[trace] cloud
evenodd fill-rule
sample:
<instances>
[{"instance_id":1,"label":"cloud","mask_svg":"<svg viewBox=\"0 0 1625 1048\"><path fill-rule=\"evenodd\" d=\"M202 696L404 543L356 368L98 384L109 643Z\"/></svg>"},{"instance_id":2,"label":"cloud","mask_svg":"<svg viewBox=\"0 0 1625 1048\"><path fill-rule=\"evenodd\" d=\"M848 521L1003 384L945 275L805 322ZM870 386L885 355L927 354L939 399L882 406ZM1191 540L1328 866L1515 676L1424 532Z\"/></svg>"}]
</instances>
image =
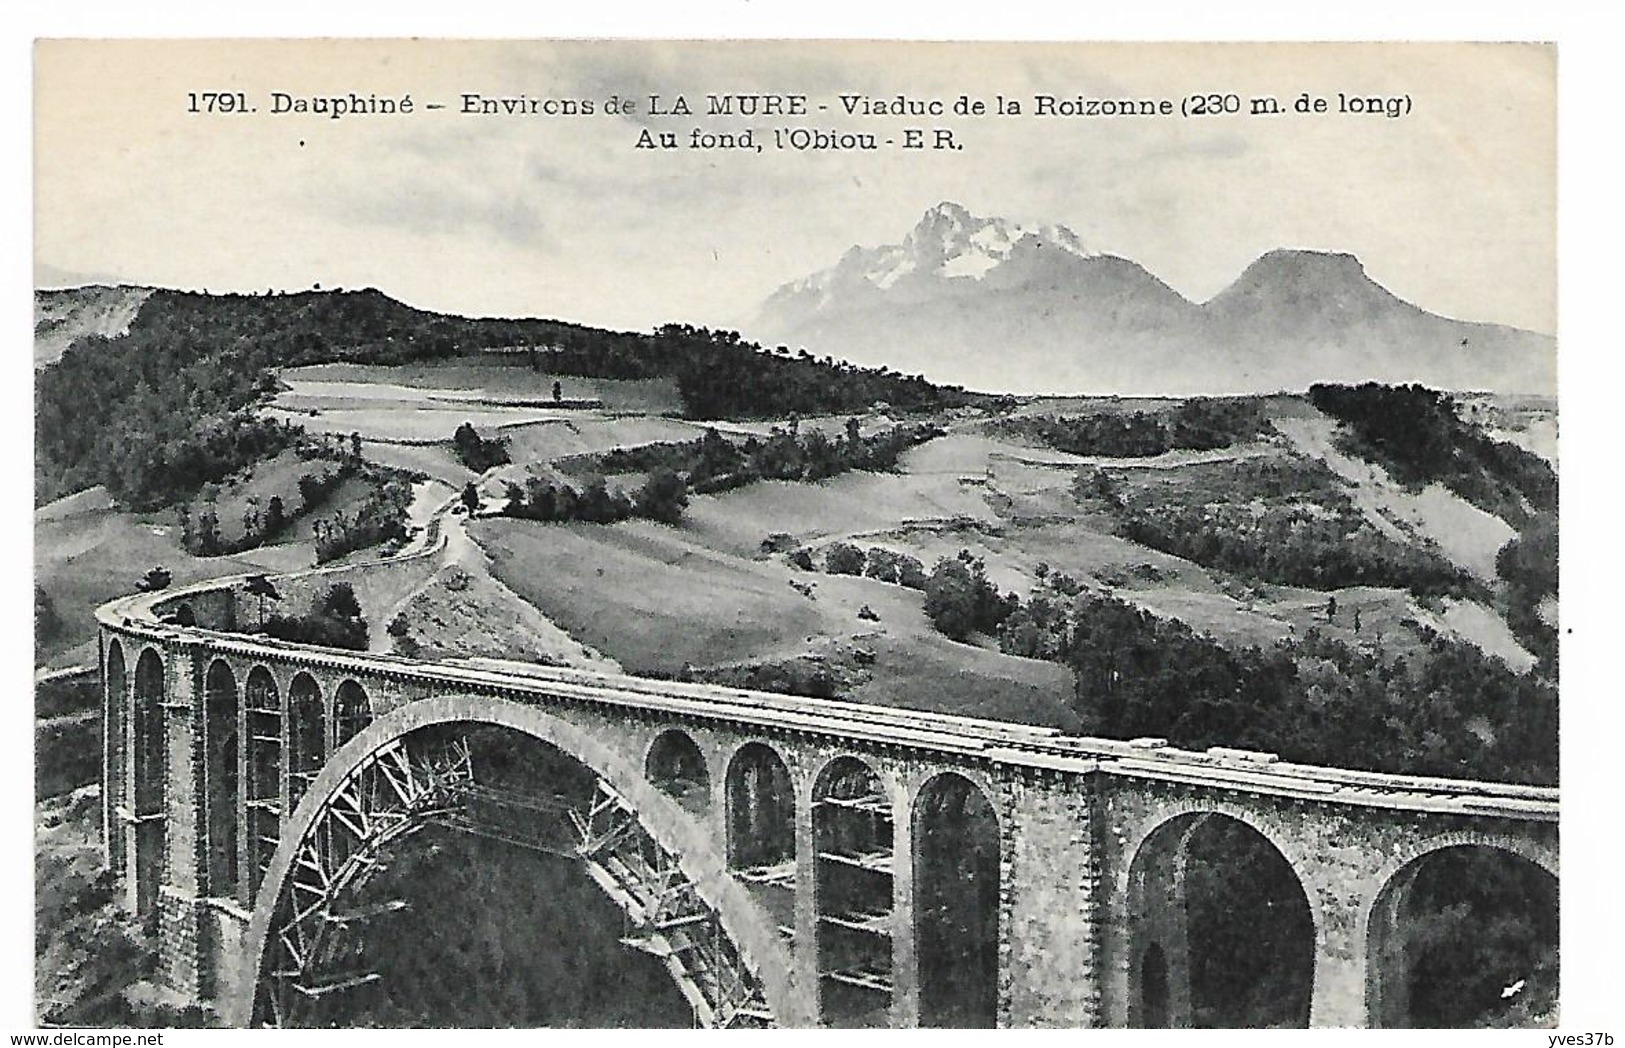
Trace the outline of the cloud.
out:
<instances>
[{"instance_id":1,"label":"cloud","mask_svg":"<svg viewBox=\"0 0 1625 1048\"><path fill-rule=\"evenodd\" d=\"M329 217L364 226L377 226L424 235L495 236L500 240L522 248L544 249L549 245L548 225L536 200L530 195L482 183L418 172L398 175L394 181L381 180L321 196L319 209Z\"/></svg>"}]
</instances>

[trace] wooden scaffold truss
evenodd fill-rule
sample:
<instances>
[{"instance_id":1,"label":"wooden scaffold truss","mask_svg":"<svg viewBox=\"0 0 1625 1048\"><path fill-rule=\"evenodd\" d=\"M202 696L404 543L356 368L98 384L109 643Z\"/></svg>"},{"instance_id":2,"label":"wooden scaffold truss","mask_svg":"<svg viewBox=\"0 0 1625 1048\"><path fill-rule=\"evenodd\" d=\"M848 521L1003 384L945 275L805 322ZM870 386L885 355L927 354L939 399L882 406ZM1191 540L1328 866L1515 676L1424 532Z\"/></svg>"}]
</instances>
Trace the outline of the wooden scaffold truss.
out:
<instances>
[{"instance_id":1,"label":"wooden scaffold truss","mask_svg":"<svg viewBox=\"0 0 1625 1048\"><path fill-rule=\"evenodd\" d=\"M590 798L523 792L477 781L468 744L462 740L434 747L413 747L398 739L369 756L348 775L321 808L296 852L275 911L257 1015L268 1026L319 1025L322 1001L380 980L366 959L367 922L405 907L403 900L366 900L365 887L388 866L392 847L430 825L475 834L581 862L586 873L626 915L622 944L660 958L702 1027L763 1027L775 1024L760 983L723 928L719 916L675 856L647 834L631 805L609 784L598 779Z\"/></svg>"}]
</instances>

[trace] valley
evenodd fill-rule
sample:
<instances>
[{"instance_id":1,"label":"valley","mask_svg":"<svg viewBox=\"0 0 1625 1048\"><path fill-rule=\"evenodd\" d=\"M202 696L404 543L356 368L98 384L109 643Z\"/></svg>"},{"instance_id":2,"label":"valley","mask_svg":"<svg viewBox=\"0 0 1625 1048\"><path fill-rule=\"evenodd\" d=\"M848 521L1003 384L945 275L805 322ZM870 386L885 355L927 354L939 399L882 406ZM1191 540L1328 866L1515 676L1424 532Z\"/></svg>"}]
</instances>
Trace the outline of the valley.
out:
<instances>
[{"instance_id":1,"label":"valley","mask_svg":"<svg viewBox=\"0 0 1625 1048\"><path fill-rule=\"evenodd\" d=\"M320 578L279 578L313 566L400 565L353 574L364 648L473 667L561 666L780 692L1030 724L1076 734L1167 736L1180 746L1239 745L1347 767L1542 783L1555 782L1555 570L1537 550L1517 574L1507 553L1555 522L1555 488L1540 480L1557 421L1552 401L1481 393L1444 404L1437 438L1458 451L1429 475L1404 455L1403 440L1351 386L1241 397L983 396L916 384L916 403L805 398L799 375L821 372L833 383L875 381L849 365L744 348L813 410L695 412L696 402L743 404L751 391L720 382L728 337L690 331L687 370L665 375L641 365L599 375L536 347L430 353L406 361L305 363L270 369L229 417L248 458L174 504L140 506L93 485L36 508L37 665L54 670L96 665L92 608L163 573L163 586L234 574L267 574L276 588L261 619L296 617L324 599ZM95 720L70 697L41 712L40 737L57 754L97 746ZM512 997L475 1004L468 1022L538 1022ZM396 990L366 1021L416 1025L428 1015ZM516 947L485 930L467 944L469 964L491 964ZM586 1012L570 1022L637 1022L572 982ZM1242 1014L1213 1002L1213 1022L1273 1022L1267 1001ZM140 985L114 995L141 1014L170 1015ZM435 864L465 845L453 837L412 855ZM52 987L58 1006L92 1015L72 987ZM675 502L655 513L646 502L664 474ZM884 465L869 465L874 446L891 439ZM500 868L521 877L523 864L491 853ZM401 969L401 986L423 983L423 972ZM70 771L50 788L82 788Z\"/></svg>"}]
</instances>

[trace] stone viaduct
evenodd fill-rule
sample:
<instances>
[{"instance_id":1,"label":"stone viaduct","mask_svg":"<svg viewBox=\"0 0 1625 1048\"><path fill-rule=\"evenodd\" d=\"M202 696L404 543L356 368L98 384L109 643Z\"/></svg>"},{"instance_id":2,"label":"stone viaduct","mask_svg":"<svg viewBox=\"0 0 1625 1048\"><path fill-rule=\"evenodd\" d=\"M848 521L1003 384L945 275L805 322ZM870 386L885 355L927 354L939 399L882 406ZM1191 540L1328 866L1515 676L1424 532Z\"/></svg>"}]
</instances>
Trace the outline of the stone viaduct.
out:
<instances>
[{"instance_id":1,"label":"stone viaduct","mask_svg":"<svg viewBox=\"0 0 1625 1048\"><path fill-rule=\"evenodd\" d=\"M280 642L235 629L254 605L238 579L116 601L98 611L105 720L103 785L106 862L119 875L124 903L156 934L163 980L239 1026L309 1022L322 1001L372 979L354 931L383 907L363 890L401 836L429 824L459 827L575 857L628 916L629 944L661 957L703 1025L940 1024L1073 1027L1190 1024L1190 951L1183 904L1185 843L1205 820L1237 820L1272 844L1298 878L1312 925L1313 988L1304 1021L1315 1026L1386 1026L1404 1014L1405 958L1393 945L1410 878L1432 855L1465 845L1496 849L1558 876L1556 789L1384 775L1297 765L1243 750L1180 751L1154 739L1114 742L1003 722L483 660L431 663ZM505 732L582 767L589 787L569 796L488 780L459 732ZM923 945L956 963L922 965Z\"/></svg>"}]
</instances>

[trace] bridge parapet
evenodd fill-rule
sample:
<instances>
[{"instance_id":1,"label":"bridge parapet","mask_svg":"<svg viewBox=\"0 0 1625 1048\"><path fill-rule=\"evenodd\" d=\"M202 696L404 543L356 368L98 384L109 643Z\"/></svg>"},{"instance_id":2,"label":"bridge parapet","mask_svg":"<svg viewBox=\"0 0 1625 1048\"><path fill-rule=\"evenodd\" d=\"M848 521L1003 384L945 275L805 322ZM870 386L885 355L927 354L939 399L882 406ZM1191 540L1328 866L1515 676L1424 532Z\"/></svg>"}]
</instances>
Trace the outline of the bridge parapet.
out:
<instances>
[{"instance_id":1,"label":"bridge parapet","mask_svg":"<svg viewBox=\"0 0 1625 1048\"><path fill-rule=\"evenodd\" d=\"M320 759L336 752L354 732L340 727L350 688L370 720L403 715L454 695L459 702L544 710L615 755L615 767L648 770L661 734L682 734L703 765L703 790L681 800L734 882L738 799L730 774L737 754L756 744L781 758L793 793L786 887L794 900L746 938L785 934L792 944L794 994L813 994L828 980L818 944L828 922L821 898L816 785L825 769L850 758L874 769L889 804L888 914L847 922L889 939L884 975L863 975L890 996L890 1022L915 1026L924 1010L918 935L916 804L929 783L942 775L959 775L985 797L997 821L997 1020L1001 1025L1119 1025L1134 1021L1132 968L1143 918L1129 903L1135 866L1201 817L1229 817L1255 828L1292 864L1315 916L1316 992L1311 1018L1320 1025L1363 1024L1373 913L1403 870L1435 850L1472 844L1518 855L1557 875L1557 788L1399 775L1300 764L1233 747L1192 752L1154 739L1112 740L1004 721L484 659L425 662L393 655L319 648L226 629L248 614L239 578L117 600L98 609L110 730L105 754L110 862L125 874L131 908L157 914L164 967L174 985L203 999L227 992L245 968L241 957L252 895L220 891L207 856L229 823L242 878L256 861L255 833L286 833L311 779L293 762L300 736L295 694L305 687L320 714ZM221 789L237 790L224 823L204 810ZM138 685L138 663L160 663L162 684ZM152 794L155 773L164 812L144 812L133 798ZM213 711L215 675L234 714L228 722ZM799 1020L819 1014L817 1000L796 997ZM199 626L164 621L185 604ZM219 746L228 737L242 742L224 765ZM268 752L277 763L268 779L257 769ZM148 759L156 737L164 759Z\"/></svg>"}]
</instances>

